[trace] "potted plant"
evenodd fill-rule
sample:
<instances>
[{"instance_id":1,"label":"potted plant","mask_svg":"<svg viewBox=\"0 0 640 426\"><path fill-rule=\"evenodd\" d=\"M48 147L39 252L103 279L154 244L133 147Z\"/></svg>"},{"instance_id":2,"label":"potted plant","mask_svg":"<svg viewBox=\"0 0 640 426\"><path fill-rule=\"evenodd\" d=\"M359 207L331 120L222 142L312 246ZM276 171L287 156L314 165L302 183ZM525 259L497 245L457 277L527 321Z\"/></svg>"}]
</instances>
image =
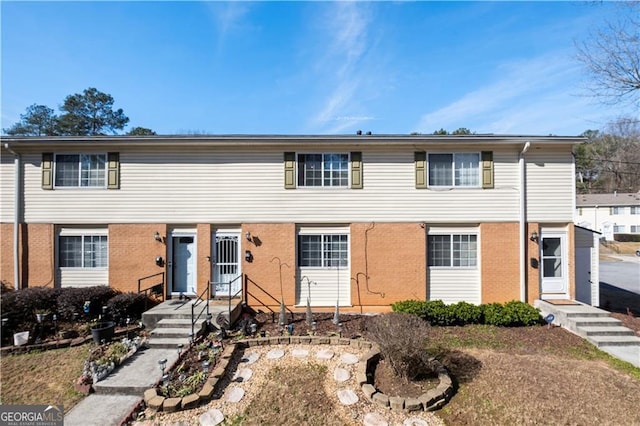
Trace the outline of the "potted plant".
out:
<instances>
[{"instance_id":1,"label":"potted plant","mask_svg":"<svg viewBox=\"0 0 640 426\"><path fill-rule=\"evenodd\" d=\"M92 323L91 327L91 331L94 342L99 344L103 341L110 341L114 335L115 327L115 322L111 321L104 321Z\"/></svg>"}]
</instances>

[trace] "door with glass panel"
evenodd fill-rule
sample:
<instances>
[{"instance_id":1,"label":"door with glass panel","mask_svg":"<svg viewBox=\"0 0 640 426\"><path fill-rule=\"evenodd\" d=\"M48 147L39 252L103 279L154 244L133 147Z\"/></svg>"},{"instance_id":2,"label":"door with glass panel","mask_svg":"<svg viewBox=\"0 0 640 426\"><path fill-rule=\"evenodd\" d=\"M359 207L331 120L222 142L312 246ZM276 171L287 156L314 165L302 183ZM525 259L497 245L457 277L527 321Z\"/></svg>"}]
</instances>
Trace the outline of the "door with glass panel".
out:
<instances>
[{"instance_id":1,"label":"door with glass panel","mask_svg":"<svg viewBox=\"0 0 640 426\"><path fill-rule=\"evenodd\" d=\"M540 239L541 292L543 296L553 298L554 296L561 297L566 297L568 293L568 283L567 252L566 242L567 238L566 233L542 231Z\"/></svg>"},{"instance_id":2,"label":"door with glass panel","mask_svg":"<svg viewBox=\"0 0 640 426\"><path fill-rule=\"evenodd\" d=\"M212 239L213 241L212 248L213 252L212 259L212 264L213 290L218 296L233 295L240 291L242 282L241 276L240 248L240 232L215 232Z\"/></svg>"}]
</instances>

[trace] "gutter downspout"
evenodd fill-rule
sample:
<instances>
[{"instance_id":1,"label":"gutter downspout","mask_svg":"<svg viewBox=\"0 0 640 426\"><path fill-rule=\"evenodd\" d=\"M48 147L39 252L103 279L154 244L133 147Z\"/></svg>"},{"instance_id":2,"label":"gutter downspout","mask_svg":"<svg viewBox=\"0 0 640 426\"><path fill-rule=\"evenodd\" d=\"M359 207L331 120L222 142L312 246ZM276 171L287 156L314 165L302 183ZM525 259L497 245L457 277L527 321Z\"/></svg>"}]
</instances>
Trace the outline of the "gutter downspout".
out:
<instances>
[{"instance_id":1,"label":"gutter downspout","mask_svg":"<svg viewBox=\"0 0 640 426\"><path fill-rule=\"evenodd\" d=\"M523 157L530 147L530 143L528 140L524 145L519 157L520 197L520 206L519 210L520 216L519 224L520 242L520 301L526 302L526 243L527 239L526 230L526 192L525 169L526 165Z\"/></svg>"},{"instance_id":2,"label":"gutter downspout","mask_svg":"<svg viewBox=\"0 0 640 426\"><path fill-rule=\"evenodd\" d=\"M4 143L4 148L14 156L14 217L13 232L14 282L15 290L20 290L20 276L19 269L20 265L19 260L19 236L20 214L20 185L21 175L20 171L21 167L21 156L13 150L8 143Z\"/></svg>"}]
</instances>

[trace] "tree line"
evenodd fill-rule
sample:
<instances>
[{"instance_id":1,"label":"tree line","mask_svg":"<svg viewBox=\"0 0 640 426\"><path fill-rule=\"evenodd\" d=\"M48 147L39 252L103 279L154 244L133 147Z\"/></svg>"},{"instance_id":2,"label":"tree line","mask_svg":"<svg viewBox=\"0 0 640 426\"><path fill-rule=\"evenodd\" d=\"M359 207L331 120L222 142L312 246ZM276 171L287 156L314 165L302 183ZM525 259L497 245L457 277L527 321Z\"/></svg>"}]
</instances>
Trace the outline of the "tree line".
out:
<instances>
[{"instance_id":1,"label":"tree line","mask_svg":"<svg viewBox=\"0 0 640 426\"><path fill-rule=\"evenodd\" d=\"M96 136L110 134L115 134L124 129L130 120L124 113L122 109L113 109L114 100L112 96L92 87L85 89L82 93L78 93L67 96L60 107L61 114L57 115L53 109L45 105L34 104L28 107L25 113L20 115L20 121L2 131L6 134L12 136ZM142 127L135 127L125 134L130 135L156 135L153 130Z\"/></svg>"}]
</instances>

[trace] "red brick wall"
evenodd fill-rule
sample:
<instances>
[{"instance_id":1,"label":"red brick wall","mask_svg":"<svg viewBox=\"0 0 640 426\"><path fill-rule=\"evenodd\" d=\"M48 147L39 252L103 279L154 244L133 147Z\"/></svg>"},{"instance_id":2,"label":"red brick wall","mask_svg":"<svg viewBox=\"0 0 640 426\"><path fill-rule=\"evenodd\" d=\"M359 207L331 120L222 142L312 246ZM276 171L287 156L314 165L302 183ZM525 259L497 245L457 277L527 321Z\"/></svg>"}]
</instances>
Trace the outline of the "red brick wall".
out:
<instances>
[{"instance_id":1,"label":"red brick wall","mask_svg":"<svg viewBox=\"0 0 640 426\"><path fill-rule=\"evenodd\" d=\"M503 302L514 300L520 300L520 261L519 238L519 223L482 223L480 227L480 235L481 245L480 249L481 263L481 269L482 303Z\"/></svg>"},{"instance_id":2,"label":"red brick wall","mask_svg":"<svg viewBox=\"0 0 640 426\"><path fill-rule=\"evenodd\" d=\"M246 274L247 282L246 288L248 305L260 310L260 305L265 305L278 312L281 297L280 280L280 269L281 271L284 302L289 308L295 304L296 260L296 229L295 224L289 223L287 224L245 224L242 228L242 270ZM244 261L244 250L250 250L253 256L253 262ZM252 242L247 241L244 236L249 231L252 237ZM278 264L282 264L281 269Z\"/></svg>"},{"instance_id":3,"label":"red brick wall","mask_svg":"<svg viewBox=\"0 0 640 426\"><path fill-rule=\"evenodd\" d=\"M162 256L166 262L167 254L167 249L164 242L159 242L154 239L154 234L157 230L162 237L166 237L167 227L161 224L111 224L109 228L109 283L112 288L125 292L138 292L138 279L143 277L161 272L166 272L166 264L162 267L156 265L155 260L157 256ZM151 284L152 280L147 282Z\"/></svg>"},{"instance_id":4,"label":"red brick wall","mask_svg":"<svg viewBox=\"0 0 640 426\"><path fill-rule=\"evenodd\" d=\"M413 299L426 300L426 232L418 223L357 223L351 225L351 297L355 310L359 310L361 305L365 305L363 310L381 312L390 310L390 304L402 300Z\"/></svg>"},{"instance_id":5,"label":"red brick wall","mask_svg":"<svg viewBox=\"0 0 640 426\"><path fill-rule=\"evenodd\" d=\"M211 262L210 257L212 253L211 248L211 240L212 228L210 224L198 224L197 229L197 291L198 295L202 293L206 288L211 278Z\"/></svg>"},{"instance_id":6,"label":"red brick wall","mask_svg":"<svg viewBox=\"0 0 640 426\"><path fill-rule=\"evenodd\" d=\"M527 238L526 243L526 260L527 264L526 275L526 288L527 302L533 305L533 301L540 298L540 273L541 269L539 247L539 243L530 240L529 237L534 231L539 235L541 234L539 223L528 223L526 227L526 234ZM531 259L534 259L537 264L537 268L532 267L531 263Z\"/></svg>"},{"instance_id":7,"label":"red brick wall","mask_svg":"<svg viewBox=\"0 0 640 426\"><path fill-rule=\"evenodd\" d=\"M23 224L20 228L20 243L19 247L20 265L20 275L21 287L53 287L55 280L55 260L54 256L55 238L54 226L50 224ZM11 288L15 288L14 267L13 224L1 224L0 229L0 279L8 284Z\"/></svg>"}]
</instances>

